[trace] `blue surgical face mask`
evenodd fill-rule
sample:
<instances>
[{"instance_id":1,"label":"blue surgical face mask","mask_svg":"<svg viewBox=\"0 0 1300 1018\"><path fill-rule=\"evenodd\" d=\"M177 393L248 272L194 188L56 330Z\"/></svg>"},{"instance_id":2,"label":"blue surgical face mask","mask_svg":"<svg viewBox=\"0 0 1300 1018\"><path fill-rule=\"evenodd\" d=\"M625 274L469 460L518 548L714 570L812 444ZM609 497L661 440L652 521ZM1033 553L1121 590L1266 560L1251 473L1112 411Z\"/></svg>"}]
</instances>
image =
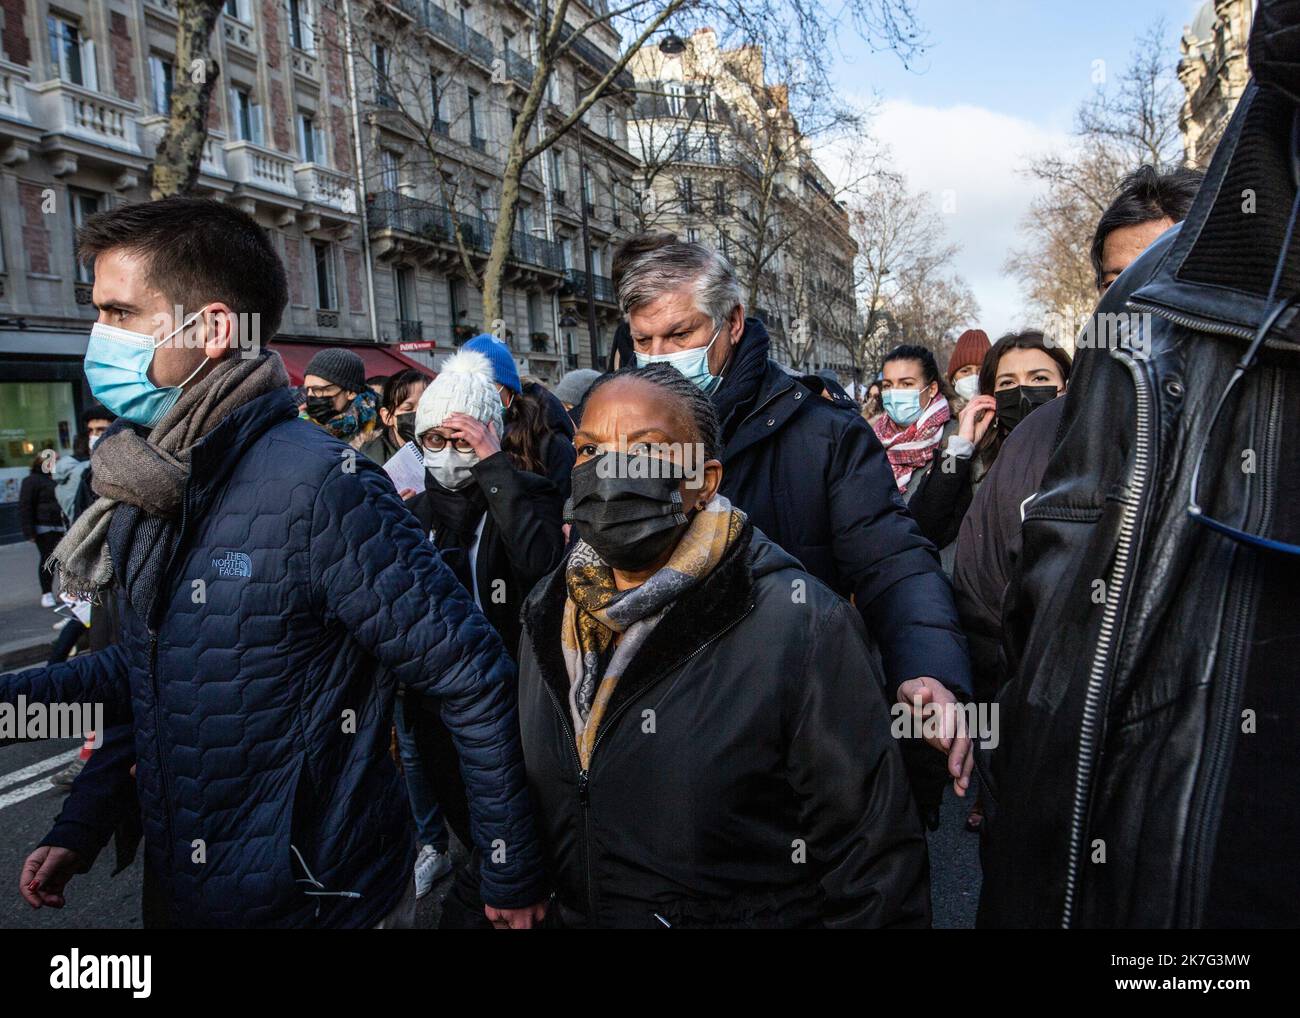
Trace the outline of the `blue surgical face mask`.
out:
<instances>
[{"instance_id":1,"label":"blue surgical face mask","mask_svg":"<svg viewBox=\"0 0 1300 1018\"><path fill-rule=\"evenodd\" d=\"M635 353L638 368L658 363L669 364L707 394L711 394L721 381L722 375L712 375L709 370L708 353L724 327L725 323L715 331L707 346L689 349L669 354L654 355Z\"/></svg>"},{"instance_id":2,"label":"blue surgical face mask","mask_svg":"<svg viewBox=\"0 0 1300 1018\"><path fill-rule=\"evenodd\" d=\"M151 429L179 399L183 386L189 383L207 363L206 357L178 386L158 387L147 377L155 349L183 330L206 309L206 305L158 342L151 336L97 322L92 328L84 360L84 368L92 393L96 400L115 414Z\"/></svg>"},{"instance_id":3,"label":"blue surgical face mask","mask_svg":"<svg viewBox=\"0 0 1300 1018\"><path fill-rule=\"evenodd\" d=\"M907 426L918 418L922 411L920 403L920 390L892 388L883 392L881 399L885 411L898 426Z\"/></svg>"}]
</instances>

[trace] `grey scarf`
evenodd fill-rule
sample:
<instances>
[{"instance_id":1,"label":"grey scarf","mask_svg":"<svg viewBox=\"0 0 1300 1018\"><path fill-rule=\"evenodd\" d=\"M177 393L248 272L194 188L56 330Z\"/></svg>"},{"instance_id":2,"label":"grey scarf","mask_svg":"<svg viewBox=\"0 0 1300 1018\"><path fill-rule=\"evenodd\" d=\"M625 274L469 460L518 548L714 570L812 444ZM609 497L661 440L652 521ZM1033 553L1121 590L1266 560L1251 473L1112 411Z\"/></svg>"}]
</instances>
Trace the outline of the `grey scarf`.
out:
<instances>
[{"instance_id":1,"label":"grey scarf","mask_svg":"<svg viewBox=\"0 0 1300 1018\"><path fill-rule=\"evenodd\" d=\"M256 398L290 383L280 355L267 351L255 358L228 357L197 384L187 390L145 438L125 427L98 441L92 457L92 488L99 497L78 517L46 563L46 568L58 568L61 591L73 597L99 604L101 592L111 584L114 576L108 538L113 512L120 503L132 505L151 516L170 521L178 515L189 474L191 449L233 411Z\"/></svg>"}]
</instances>

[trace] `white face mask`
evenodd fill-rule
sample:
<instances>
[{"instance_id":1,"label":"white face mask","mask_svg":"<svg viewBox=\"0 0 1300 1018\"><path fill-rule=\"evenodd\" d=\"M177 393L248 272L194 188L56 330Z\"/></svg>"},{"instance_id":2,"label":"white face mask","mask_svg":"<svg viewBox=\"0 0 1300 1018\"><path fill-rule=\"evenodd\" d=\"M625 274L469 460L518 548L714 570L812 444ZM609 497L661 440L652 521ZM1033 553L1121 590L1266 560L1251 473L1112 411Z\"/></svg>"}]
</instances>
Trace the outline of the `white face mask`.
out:
<instances>
[{"instance_id":1,"label":"white face mask","mask_svg":"<svg viewBox=\"0 0 1300 1018\"><path fill-rule=\"evenodd\" d=\"M89 437L88 444L90 450L93 450L102 436L102 434L98 434Z\"/></svg>"},{"instance_id":2,"label":"white face mask","mask_svg":"<svg viewBox=\"0 0 1300 1018\"><path fill-rule=\"evenodd\" d=\"M426 448L422 450L426 470L430 477L443 487L450 490L458 490L472 481L471 468L479 462L479 456L472 452L466 453L455 450L453 446L447 445L442 450L434 451Z\"/></svg>"},{"instance_id":3,"label":"white face mask","mask_svg":"<svg viewBox=\"0 0 1300 1018\"><path fill-rule=\"evenodd\" d=\"M960 397L968 401L974 399L979 393L979 379L978 374L965 376L956 380L953 384L954 389Z\"/></svg>"}]
</instances>

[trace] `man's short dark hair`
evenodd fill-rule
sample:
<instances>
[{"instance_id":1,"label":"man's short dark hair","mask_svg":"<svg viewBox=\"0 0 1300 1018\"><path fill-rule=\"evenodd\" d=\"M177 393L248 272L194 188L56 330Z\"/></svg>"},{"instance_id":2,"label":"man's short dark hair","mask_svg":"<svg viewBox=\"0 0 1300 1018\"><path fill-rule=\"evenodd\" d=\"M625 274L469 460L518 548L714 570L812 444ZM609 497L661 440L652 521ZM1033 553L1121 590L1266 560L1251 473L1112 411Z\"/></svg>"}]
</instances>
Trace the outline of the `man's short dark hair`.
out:
<instances>
[{"instance_id":1,"label":"man's short dark hair","mask_svg":"<svg viewBox=\"0 0 1300 1018\"><path fill-rule=\"evenodd\" d=\"M190 315L209 302L219 301L228 305L235 313L260 314L260 338L263 343L277 334L288 298L285 269L265 230L246 213L215 200L179 196L121 206L91 216L77 233L78 257L87 262L110 250L121 250L144 259L148 283Z\"/></svg>"},{"instance_id":2,"label":"man's short dark hair","mask_svg":"<svg viewBox=\"0 0 1300 1018\"><path fill-rule=\"evenodd\" d=\"M1187 168L1180 168L1162 173L1150 165L1143 165L1122 179L1115 189L1115 196L1099 220L1092 243L1090 254L1097 285L1101 286L1103 273L1102 264L1104 244L1108 235L1115 230L1167 218L1176 224L1184 220L1204 177L1203 171Z\"/></svg>"}]
</instances>

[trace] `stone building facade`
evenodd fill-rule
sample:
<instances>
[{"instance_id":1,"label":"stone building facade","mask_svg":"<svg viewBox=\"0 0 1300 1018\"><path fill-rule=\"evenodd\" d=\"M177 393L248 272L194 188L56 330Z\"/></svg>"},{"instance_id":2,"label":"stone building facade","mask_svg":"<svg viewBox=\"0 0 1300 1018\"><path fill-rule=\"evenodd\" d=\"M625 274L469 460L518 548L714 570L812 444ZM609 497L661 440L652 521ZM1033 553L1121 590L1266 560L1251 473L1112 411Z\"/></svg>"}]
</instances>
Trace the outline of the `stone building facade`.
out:
<instances>
[{"instance_id":1,"label":"stone building facade","mask_svg":"<svg viewBox=\"0 0 1300 1018\"><path fill-rule=\"evenodd\" d=\"M641 95L631 123L633 150L642 164L638 210L642 227L672 230L683 238L712 244L733 262L744 287L757 295L747 312L765 321L773 338L773 356L803 371L826 367L848 376L853 368L846 343L859 326L852 268L858 249L850 234L848 215L830 181L811 156L811 146L791 114L784 86L765 81L762 53L755 49L722 50L712 29L697 30L678 52L644 48L631 61Z\"/></svg>"},{"instance_id":2,"label":"stone building facade","mask_svg":"<svg viewBox=\"0 0 1300 1018\"><path fill-rule=\"evenodd\" d=\"M1247 43L1252 22L1253 0L1206 0L1182 36L1178 76L1186 95L1180 115L1180 125L1186 164L1205 168L1248 82Z\"/></svg>"},{"instance_id":3,"label":"stone building facade","mask_svg":"<svg viewBox=\"0 0 1300 1018\"><path fill-rule=\"evenodd\" d=\"M296 375L320 344L344 343L360 351L376 375L416 363L430 367L464 335L490 328L440 225L450 216L463 223L475 265L481 264L520 85L531 77L532 0L347 0L354 32L349 46L341 0L226 0L211 41L221 77L213 96L198 192L239 206L267 228L287 267L291 298L276 345ZM39 447L71 448L81 409L90 401L80 366L94 313L91 272L75 258L74 230L95 211L148 198L149 167L169 110L177 25L175 0L0 0L0 541L16 538L16 490ZM588 114L583 125L530 168L506 277L503 331L522 372L553 381L568 367L589 363L584 294L594 289L605 349L615 317L607 275L612 245L628 231L621 205L636 164L626 145L631 76L626 75ZM601 27L576 40L553 78L546 115L551 125L573 108L575 91L600 79L621 49L618 34ZM430 100L422 130L393 116L395 98L417 94ZM585 197L597 279L588 287L578 224ZM362 172L358 175L347 64L351 52L357 88ZM367 264L372 267L378 344L372 335ZM375 72L384 62L413 71L405 80ZM574 3L574 21L606 9ZM450 204L440 180L458 185ZM424 347L400 353L403 341ZM437 147L439 174L428 154Z\"/></svg>"}]
</instances>

